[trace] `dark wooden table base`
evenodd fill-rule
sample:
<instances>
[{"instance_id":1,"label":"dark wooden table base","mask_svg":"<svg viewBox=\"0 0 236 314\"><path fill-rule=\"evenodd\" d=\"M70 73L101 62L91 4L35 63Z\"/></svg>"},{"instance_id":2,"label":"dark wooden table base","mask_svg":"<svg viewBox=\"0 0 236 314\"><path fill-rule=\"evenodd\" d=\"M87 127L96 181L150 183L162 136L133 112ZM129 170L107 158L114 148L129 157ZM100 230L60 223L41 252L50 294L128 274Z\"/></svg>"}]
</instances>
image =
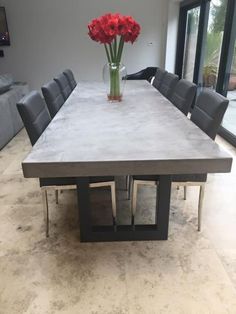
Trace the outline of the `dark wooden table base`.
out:
<instances>
[{"instance_id":1,"label":"dark wooden table base","mask_svg":"<svg viewBox=\"0 0 236 314\"><path fill-rule=\"evenodd\" d=\"M168 238L169 215L171 188L171 176L167 175L162 175L161 174L157 192L156 211L156 220L155 224L145 225L122 225L100 226L92 226L92 218L90 204L89 182L89 178L85 177L81 177L77 178L77 188L79 212L80 230L80 238L81 242L97 242L120 241L131 241L154 240L167 240Z\"/></svg>"}]
</instances>

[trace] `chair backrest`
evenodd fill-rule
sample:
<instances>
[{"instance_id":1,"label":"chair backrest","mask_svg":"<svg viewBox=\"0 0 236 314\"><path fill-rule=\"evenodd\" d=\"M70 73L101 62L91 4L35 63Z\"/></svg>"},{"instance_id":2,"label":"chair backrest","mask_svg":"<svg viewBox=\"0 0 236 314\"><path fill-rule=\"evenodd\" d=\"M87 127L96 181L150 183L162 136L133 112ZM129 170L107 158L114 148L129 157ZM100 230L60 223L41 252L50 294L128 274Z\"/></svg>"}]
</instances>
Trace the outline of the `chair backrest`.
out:
<instances>
[{"instance_id":1,"label":"chair backrest","mask_svg":"<svg viewBox=\"0 0 236 314\"><path fill-rule=\"evenodd\" d=\"M63 73L61 74L54 78L54 79L58 85L62 94L64 98L64 100L68 100L67 99L70 95L72 91L72 88L71 88L67 79L65 75Z\"/></svg>"},{"instance_id":2,"label":"chair backrest","mask_svg":"<svg viewBox=\"0 0 236 314\"><path fill-rule=\"evenodd\" d=\"M195 105L192 112L191 119L196 125L200 128L210 137L214 140L218 131L229 102L228 99L217 93L208 89L204 89L198 97Z\"/></svg>"},{"instance_id":3,"label":"chair backrest","mask_svg":"<svg viewBox=\"0 0 236 314\"><path fill-rule=\"evenodd\" d=\"M178 75L174 74L168 72L168 73L165 74L163 79L158 89L162 94L164 96L169 99L170 99L171 96L175 87L179 80L179 79Z\"/></svg>"},{"instance_id":4,"label":"chair backrest","mask_svg":"<svg viewBox=\"0 0 236 314\"><path fill-rule=\"evenodd\" d=\"M126 80L146 80L150 82L150 81L155 74L157 70L157 67L148 67L144 69L143 69L138 72L130 74L129 73L126 77Z\"/></svg>"},{"instance_id":5,"label":"chair backrest","mask_svg":"<svg viewBox=\"0 0 236 314\"><path fill-rule=\"evenodd\" d=\"M63 73L66 77L72 90L77 86L77 82L76 81L73 73L70 69L66 69Z\"/></svg>"},{"instance_id":6,"label":"chair backrest","mask_svg":"<svg viewBox=\"0 0 236 314\"><path fill-rule=\"evenodd\" d=\"M55 81L50 81L52 82L49 82L42 87L42 92L47 105L49 111L52 118L54 117L64 103L65 101L63 96L58 85Z\"/></svg>"},{"instance_id":7,"label":"chair backrest","mask_svg":"<svg viewBox=\"0 0 236 314\"><path fill-rule=\"evenodd\" d=\"M170 97L170 101L181 111L186 115L187 115L190 109L195 97L197 89L197 87L195 84L188 81L184 79L181 79L176 85L174 91Z\"/></svg>"},{"instance_id":8,"label":"chair backrest","mask_svg":"<svg viewBox=\"0 0 236 314\"><path fill-rule=\"evenodd\" d=\"M45 102L41 95L36 91L32 91L22 99L21 99L17 105L18 110L23 122L29 137L32 145L34 145L43 132L51 121L51 118Z\"/></svg>"},{"instance_id":9,"label":"chair backrest","mask_svg":"<svg viewBox=\"0 0 236 314\"><path fill-rule=\"evenodd\" d=\"M155 77L152 84L153 84L153 86L157 89L159 89L160 85L161 85L162 81L163 80L165 76L168 72L160 68L157 68L157 70L155 76Z\"/></svg>"}]
</instances>

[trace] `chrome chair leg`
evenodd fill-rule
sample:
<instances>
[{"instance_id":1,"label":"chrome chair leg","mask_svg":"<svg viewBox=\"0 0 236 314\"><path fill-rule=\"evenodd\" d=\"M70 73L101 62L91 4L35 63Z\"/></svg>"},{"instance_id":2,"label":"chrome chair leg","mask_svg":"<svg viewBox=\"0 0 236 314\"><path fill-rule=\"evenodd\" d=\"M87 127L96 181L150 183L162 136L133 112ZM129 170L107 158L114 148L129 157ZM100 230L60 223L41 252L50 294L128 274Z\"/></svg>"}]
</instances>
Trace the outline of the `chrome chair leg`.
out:
<instances>
[{"instance_id":1,"label":"chrome chair leg","mask_svg":"<svg viewBox=\"0 0 236 314\"><path fill-rule=\"evenodd\" d=\"M130 176L128 175L127 174L125 178L126 180L126 189L128 192L129 184Z\"/></svg>"},{"instance_id":2,"label":"chrome chair leg","mask_svg":"<svg viewBox=\"0 0 236 314\"><path fill-rule=\"evenodd\" d=\"M200 186L199 198L198 211L198 230L200 233L201 229L201 225L202 213L202 208L203 202L205 191L205 185L206 184Z\"/></svg>"},{"instance_id":3,"label":"chrome chair leg","mask_svg":"<svg viewBox=\"0 0 236 314\"><path fill-rule=\"evenodd\" d=\"M90 188L102 187L109 186L111 187L112 209L113 220L115 227L116 225L116 217L117 213L116 202L116 188L115 182L103 182L101 183L92 183L90 184ZM46 186L45 186L41 188L43 202L44 212L44 218L46 226L46 237L49 237L49 212L48 199L47 190ZM59 189L61 191L63 190L61 189L69 190L76 189L76 185L71 185L69 186L53 186L47 187L51 190L54 190L55 192L56 203L58 204Z\"/></svg>"},{"instance_id":4,"label":"chrome chair leg","mask_svg":"<svg viewBox=\"0 0 236 314\"><path fill-rule=\"evenodd\" d=\"M132 194L131 211L131 224L134 225L135 216L137 205L137 197L138 189L138 185L137 181L134 180L132 183Z\"/></svg>"},{"instance_id":5,"label":"chrome chair leg","mask_svg":"<svg viewBox=\"0 0 236 314\"><path fill-rule=\"evenodd\" d=\"M89 186L90 188L94 188L109 187L111 188L111 195L112 203L112 207L113 223L115 227L116 225L116 193L116 185L114 181L110 181L112 182L108 182L90 183Z\"/></svg>"},{"instance_id":6,"label":"chrome chair leg","mask_svg":"<svg viewBox=\"0 0 236 314\"><path fill-rule=\"evenodd\" d=\"M111 192L112 206L113 222L115 226L116 224L116 217L117 213L116 202L116 197L115 182L112 182L111 185Z\"/></svg>"},{"instance_id":7,"label":"chrome chair leg","mask_svg":"<svg viewBox=\"0 0 236 314\"><path fill-rule=\"evenodd\" d=\"M43 203L44 209L44 218L46 226L46 237L49 237L49 211L48 202L47 191L44 187L42 190L41 188L42 194Z\"/></svg>"},{"instance_id":8,"label":"chrome chair leg","mask_svg":"<svg viewBox=\"0 0 236 314\"><path fill-rule=\"evenodd\" d=\"M188 199L187 198L187 187L188 186L184 185L184 200Z\"/></svg>"},{"instance_id":9,"label":"chrome chair leg","mask_svg":"<svg viewBox=\"0 0 236 314\"><path fill-rule=\"evenodd\" d=\"M132 199L131 198L132 189L133 183L132 185L133 179L131 175L126 176L128 177L128 181L127 179L128 183L128 189L127 187L128 194L128 200Z\"/></svg>"},{"instance_id":10,"label":"chrome chair leg","mask_svg":"<svg viewBox=\"0 0 236 314\"><path fill-rule=\"evenodd\" d=\"M60 203L59 202L59 191L57 190L55 190L55 194L56 204Z\"/></svg>"}]
</instances>

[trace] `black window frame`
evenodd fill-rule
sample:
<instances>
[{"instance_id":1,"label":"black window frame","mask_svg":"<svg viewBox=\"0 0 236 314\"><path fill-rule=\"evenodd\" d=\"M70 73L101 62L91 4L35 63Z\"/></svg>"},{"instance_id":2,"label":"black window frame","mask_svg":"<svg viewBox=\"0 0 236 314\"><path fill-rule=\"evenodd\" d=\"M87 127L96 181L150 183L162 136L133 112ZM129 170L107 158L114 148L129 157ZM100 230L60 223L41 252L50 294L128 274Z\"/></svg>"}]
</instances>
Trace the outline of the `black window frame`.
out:
<instances>
[{"instance_id":1,"label":"black window frame","mask_svg":"<svg viewBox=\"0 0 236 314\"><path fill-rule=\"evenodd\" d=\"M209 17L210 5L211 0L186 0L181 2L180 7L178 31L177 50L176 57L175 72L181 79L182 77L184 56L187 16L188 11L196 7L200 7L200 12L198 32L194 70L193 81L197 86L201 88L203 75L202 76L204 58L205 54L207 30ZM226 96L234 53L234 48L236 37L236 0L228 0L225 19L224 32L221 50L219 69L216 87L216 92ZM219 134L236 147L236 136L222 126L220 126Z\"/></svg>"},{"instance_id":2,"label":"black window frame","mask_svg":"<svg viewBox=\"0 0 236 314\"><path fill-rule=\"evenodd\" d=\"M222 47L222 57L220 63L219 72L219 76L216 89L217 92L225 96L227 96L228 87L230 74L234 55L234 50L236 38L236 0L228 0L227 15L226 14L225 29ZM219 132L219 134L235 147L236 147L236 135L232 133L221 125Z\"/></svg>"}]
</instances>

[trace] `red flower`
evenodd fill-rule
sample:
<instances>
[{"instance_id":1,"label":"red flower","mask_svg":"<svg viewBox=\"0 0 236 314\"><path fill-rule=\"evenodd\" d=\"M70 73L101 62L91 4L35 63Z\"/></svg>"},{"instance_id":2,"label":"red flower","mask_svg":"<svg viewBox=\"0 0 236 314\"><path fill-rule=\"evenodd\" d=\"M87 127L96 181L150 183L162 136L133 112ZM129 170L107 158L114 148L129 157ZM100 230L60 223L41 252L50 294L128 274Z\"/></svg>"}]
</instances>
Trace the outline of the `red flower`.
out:
<instances>
[{"instance_id":1,"label":"red flower","mask_svg":"<svg viewBox=\"0 0 236 314\"><path fill-rule=\"evenodd\" d=\"M130 16L123 16L118 13L114 14L109 13L91 21L88 26L89 31L89 35L92 40L99 42L103 44L111 44L113 40L114 40L116 36L121 36L125 42L129 42L133 43L137 38L140 33L140 25Z\"/></svg>"},{"instance_id":2,"label":"red flower","mask_svg":"<svg viewBox=\"0 0 236 314\"><path fill-rule=\"evenodd\" d=\"M128 29L128 26L126 22L126 18L124 16L120 16L118 22L118 30L117 34L121 36L124 36L126 33Z\"/></svg>"},{"instance_id":3,"label":"red flower","mask_svg":"<svg viewBox=\"0 0 236 314\"><path fill-rule=\"evenodd\" d=\"M134 21L132 24L130 22L128 30L124 36L124 41L127 42L131 42L133 44L139 35L140 33L140 28L139 24Z\"/></svg>"}]
</instances>

